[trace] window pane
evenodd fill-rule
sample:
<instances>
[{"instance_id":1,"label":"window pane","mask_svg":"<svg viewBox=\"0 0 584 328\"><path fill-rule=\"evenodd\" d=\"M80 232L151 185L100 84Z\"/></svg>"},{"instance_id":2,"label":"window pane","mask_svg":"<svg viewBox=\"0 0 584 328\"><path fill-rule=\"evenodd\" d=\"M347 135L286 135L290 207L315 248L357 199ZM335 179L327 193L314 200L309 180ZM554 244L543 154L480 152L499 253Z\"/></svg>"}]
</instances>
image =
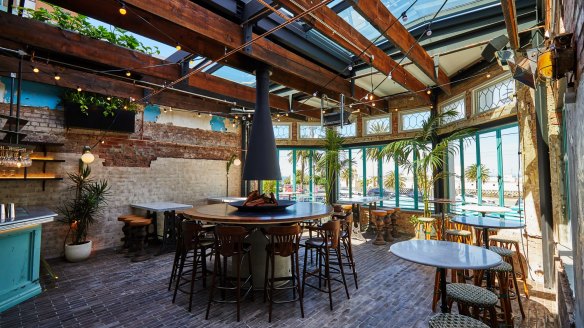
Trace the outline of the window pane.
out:
<instances>
[{"instance_id":1,"label":"window pane","mask_svg":"<svg viewBox=\"0 0 584 328\"><path fill-rule=\"evenodd\" d=\"M353 177L353 174L350 174L351 170L354 169L355 165L351 165L349 158L349 150L341 150L339 154L339 158L341 163L341 168L339 177L338 181L339 185L338 190L338 198L344 198L349 197L349 188L350 178Z\"/></svg>"},{"instance_id":2,"label":"window pane","mask_svg":"<svg viewBox=\"0 0 584 328\"><path fill-rule=\"evenodd\" d=\"M307 139L324 138L326 133L325 132L325 128L324 128L319 125L299 125L299 134L301 139Z\"/></svg>"},{"instance_id":3,"label":"window pane","mask_svg":"<svg viewBox=\"0 0 584 328\"><path fill-rule=\"evenodd\" d=\"M319 163L324 156L324 151L316 150L314 153L313 164L314 168L313 170L314 174L313 179L313 197L314 201L319 202L324 202L325 198L325 194L326 188L325 190L326 181L325 166Z\"/></svg>"},{"instance_id":4,"label":"window pane","mask_svg":"<svg viewBox=\"0 0 584 328\"><path fill-rule=\"evenodd\" d=\"M256 79L254 75L226 66L223 66L213 73L212 75L219 77L241 84L251 87L255 87Z\"/></svg>"},{"instance_id":5,"label":"window pane","mask_svg":"<svg viewBox=\"0 0 584 328\"><path fill-rule=\"evenodd\" d=\"M417 177L418 203L418 209L423 210L424 208L424 198L426 191L422 190L425 188L423 187L426 183L429 187L429 190L427 191L429 198L433 198L434 194L434 189L432 181L433 179L432 175L433 173L431 168L428 168L425 175L421 174L420 173ZM435 205L429 202L429 210L432 211ZM428 152L422 152L420 158L424 158ZM432 147L429 144L428 147Z\"/></svg>"},{"instance_id":6,"label":"window pane","mask_svg":"<svg viewBox=\"0 0 584 328\"><path fill-rule=\"evenodd\" d=\"M352 137L356 136L356 125L355 123L351 123L353 124L343 125L342 129L340 126L336 128L338 132L341 136L346 137Z\"/></svg>"},{"instance_id":7,"label":"window pane","mask_svg":"<svg viewBox=\"0 0 584 328\"><path fill-rule=\"evenodd\" d=\"M352 186L352 196L363 196L363 151L360 149L351 149L352 158L355 164L353 173L353 177L351 182Z\"/></svg>"},{"instance_id":8,"label":"window pane","mask_svg":"<svg viewBox=\"0 0 584 328\"><path fill-rule=\"evenodd\" d=\"M290 139L290 125L288 124L273 124L274 135L276 139Z\"/></svg>"},{"instance_id":9,"label":"window pane","mask_svg":"<svg viewBox=\"0 0 584 328\"><path fill-rule=\"evenodd\" d=\"M278 192L293 192L293 183L292 185L293 173L292 175L293 168L292 164L293 152L292 150L279 150L279 162L282 179L279 183ZM288 198L288 196L280 196L280 198Z\"/></svg>"},{"instance_id":10,"label":"window pane","mask_svg":"<svg viewBox=\"0 0 584 328\"><path fill-rule=\"evenodd\" d=\"M375 197L380 195L380 182L378 178L378 164L379 162L377 158L378 148L366 148L366 176L367 174L366 182L367 196Z\"/></svg>"},{"instance_id":11,"label":"window pane","mask_svg":"<svg viewBox=\"0 0 584 328\"><path fill-rule=\"evenodd\" d=\"M496 132L483 133L479 135L480 149L480 156L481 164L478 173L480 173L480 178L477 177L482 184L482 204L499 205L499 186L498 163L498 156Z\"/></svg>"},{"instance_id":12,"label":"window pane","mask_svg":"<svg viewBox=\"0 0 584 328\"><path fill-rule=\"evenodd\" d=\"M520 206L523 210L523 204L520 204L520 198L519 187L522 183L521 171L519 167L519 141L518 126L513 127L501 130L502 148L503 176L504 202L504 206L509 207L519 212Z\"/></svg>"},{"instance_id":13,"label":"window pane","mask_svg":"<svg viewBox=\"0 0 584 328\"><path fill-rule=\"evenodd\" d=\"M395 168L395 163L393 158L387 159L387 157L383 160L382 164L383 194L384 198L389 200L383 202L383 206L396 207L396 192L395 185L396 181ZM399 182L398 182L400 186L405 186L405 182L402 177L398 177Z\"/></svg>"},{"instance_id":14,"label":"window pane","mask_svg":"<svg viewBox=\"0 0 584 328\"><path fill-rule=\"evenodd\" d=\"M368 135L376 134L391 133L391 119L390 115L385 117L375 118L365 118L365 134Z\"/></svg>"},{"instance_id":15,"label":"window pane","mask_svg":"<svg viewBox=\"0 0 584 328\"><path fill-rule=\"evenodd\" d=\"M400 123L401 131L416 130L422 128L423 124L427 121L430 116L430 111L429 110L425 111L420 111L408 112L400 113Z\"/></svg>"},{"instance_id":16,"label":"window pane","mask_svg":"<svg viewBox=\"0 0 584 328\"><path fill-rule=\"evenodd\" d=\"M296 191L301 193L296 196L296 199L300 201L309 201L310 199L310 150L296 150Z\"/></svg>"},{"instance_id":17,"label":"window pane","mask_svg":"<svg viewBox=\"0 0 584 328\"><path fill-rule=\"evenodd\" d=\"M477 191L477 181L476 142L474 138L466 138L463 142L463 149L462 153L464 164L464 174L465 184L464 189L461 194L457 196L457 200L461 200L468 204L478 204Z\"/></svg>"},{"instance_id":18,"label":"window pane","mask_svg":"<svg viewBox=\"0 0 584 328\"><path fill-rule=\"evenodd\" d=\"M513 102L514 100L512 96L515 92L515 79L510 78L480 89L475 91L476 103L477 108L476 109L477 112L483 112L497 108Z\"/></svg>"},{"instance_id":19,"label":"window pane","mask_svg":"<svg viewBox=\"0 0 584 328\"><path fill-rule=\"evenodd\" d=\"M402 179L404 179L404 185L402 188L400 185L399 198L399 204L400 208L415 209L414 200L414 175L413 171L406 167L399 165L399 174ZM407 162L413 162L413 157L411 154Z\"/></svg>"},{"instance_id":20,"label":"window pane","mask_svg":"<svg viewBox=\"0 0 584 328\"><path fill-rule=\"evenodd\" d=\"M465 102L464 97L460 99L449 103L443 106L442 105L441 112L443 113L449 111L454 111L458 114L455 116L449 116L444 118L442 122L442 124L447 124L464 118L465 116Z\"/></svg>"},{"instance_id":21,"label":"window pane","mask_svg":"<svg viewBox=\"0 0 584 328\"><path fill-rule=\"evenodd\" d=\"M453 149L458 149L458 151L454 153L449 154L448 168L449 172L448 182L449 194L450 199L462 200L462 179L464 178L461 166L461 156L463 156L463 149L460 149L460 141L456 140L451 144ZM457 204L450 205L453 212L458 212L457 208Z\"/></svg>"}]
</instances>

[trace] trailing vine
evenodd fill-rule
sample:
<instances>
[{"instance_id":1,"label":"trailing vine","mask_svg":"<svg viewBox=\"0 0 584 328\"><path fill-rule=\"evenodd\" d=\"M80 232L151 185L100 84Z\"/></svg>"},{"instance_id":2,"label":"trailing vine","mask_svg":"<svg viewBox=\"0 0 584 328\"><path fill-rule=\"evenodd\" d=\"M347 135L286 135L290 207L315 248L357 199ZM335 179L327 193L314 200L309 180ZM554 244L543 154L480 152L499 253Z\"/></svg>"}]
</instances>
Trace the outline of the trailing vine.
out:
<instances>
[{"instance_id":1,"label":"trailing vine","mask_svg":"<svg viewBox=\"0 0 584 328\"><path fill-rule=\"evenodd\" d=\"M130 100L122 98L105 96L93 93L73 91L67 91L62 98L65 103L72 103L78 105L82 113L88 115L87 110L93 107L103 109L103 114L105 117L114 116L116 110L121 110L138 111L138 106L135 102L131 102Z\"/></svg>"},{"instance_id":2,"label":"trailing vine","mask_svg":"<svg viewBox=\"0 0 584 328\"><path fill-rule=\"evenodd\" d=\"M20 9L26 12L29 18L53 25L63 29L75 31L82 35L97 39L106 41L113 44L133 50L139 51L151 55L160 54L158 47L154 46L153 47L147 46L142 43L136 38L124 30L117 27L110 31L103 26L95 26L91 24L87 16L82 15L72 14L55 5L47 4L51 7L50 11L45 8L33 9L20 7Z\"/></svg>"}]
</instances>

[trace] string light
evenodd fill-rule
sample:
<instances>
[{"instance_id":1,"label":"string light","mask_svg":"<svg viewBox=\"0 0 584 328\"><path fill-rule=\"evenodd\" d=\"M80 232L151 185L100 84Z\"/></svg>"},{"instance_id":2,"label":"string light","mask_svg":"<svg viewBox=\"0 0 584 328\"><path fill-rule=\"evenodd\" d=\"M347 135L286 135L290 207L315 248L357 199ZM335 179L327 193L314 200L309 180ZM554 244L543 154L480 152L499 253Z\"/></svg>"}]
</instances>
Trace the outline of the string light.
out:
<instances>
[{"instance_id":1,"label":"string light","mask_svg":"<svg viewBox=\"0 0 584 328\"><path fill-rule=\"evenodd\" d=\"M426 32L426 36L428 36L428 37L432 35L432 31L430 27L431 26L428 26Z\"/></svg>"},{"instance_id":2,"label":"string light","mask_svg":"<svg viewBox=\"0 0 584 328\"><path fill-rule=\"evenodd\" d=\"M111 97L109 97L105 98L109 101L111 100Z\"/></svg>"},{"instance_id":3,"label":"string light","mask_svg":"<svg viewBox=\"0 0 584 328\"><path fill-rule=\"evenodd\" d=\"M39 73L40 72L39 68L38 68L35 66L33 66L33 72L35 73Z\"/></svg>"},{"instance_id":4,"label":"string light","mask_svg":"<svg viewBox=\"0 0 584 328\"><path fill-rule=\"evenodd\" d=\"M127 109L127 107L128 106L124 105L123 109Z\"/></svg>"},{"instance_id":5,"label":"string light","mask_svg":"<svg viewBox=\"0 0 584 328\"><path fill-rule=\"evenodd\" d=\"M105 142L105 140L101 140L101 144L104 144Z\"/></svg>"},{"instance_id":6,"label":"string light","mask_svg":"<svg viewBox=\"0 0 584 328\"><path fill-rule=\"evenodd\" d=\"M290 115L287 113L285 113L285 116L288 117Z\"/></svg>"},{"instance_id":7,"label":"string light","mask_svg":"<svg viewBox=\"0 0 584 328\"><path fill-rule=\"evenodd\" d=\"M55 73L54 78L55 80L59 81L61 78L58 73Z\"/></svg>"},{"instance_id":8,"label":"string light","mask_svg":"<svg viewBox=\"0 0 584 328\"><path fill-rule=\"evenodd\" d=\"M318 93L316 90L313 94L314 98L315 97L319 94Z\"/></svg>"},{"instance_id":9,"label":"string light","mask_svg":"<svg viewBox=\"0 0 584 328\"><path fill-rule=\"evenodd\" d=\"M372 105L374 108L376 106L375 102L373 102Z\"/></svg>"},{"instance_id":10,"label":"string light","mask_svg":"<svg viewBox=\"0 0 584 328\"><path fill-rule=\"evenodd\" d=\"M82 90L82 89L79 85L77 88L78 93L79 92L83 91Z\"/></svg>"},{"instance_id":11,"label":"string light","mask_svg":"<svg viewBox=\"0 0 584 328\"><path fill-rule=\"evenodd\" d=\"M247 116L249 118L251 118L251 114L248 113Z\"/></svg>"},{"instance_id":12,"label":"string light","mask_svg":"<svg viewBox=\"0 0 584 328\"><path fill-rule=\"evenodd\" d=\"M429 95L433 92L431 90L428 86L426 93Z\"/></svg>"},{"instance_id":13,"label":"string light","mask_svg":"<svg viewBox=\"0 0 584 328\"><path fill-rule=\"evenodd\" d=\"M180 44L177 44L175 48L176 48L177 51L180 51L182 48Z\"/></svg>"},{"instance_id":14,"label":"string light","mask_svg":"<svg viewBox=\"0 0 584 328\"><path fill-rule=\"evenodd\" d=\"M392 72L390 71L387 76L388 81L389 80L392 80Z\"/></svg>"},{"instance_id":15,"label":"string light","mask_svg":"<svg viewBox=\"0 0 584 328\"><path fill-rule=\"evenodd\" d=\"M214 115L211 113L209 113L209 117L212 117Z\"/></svg>"},{"instance_id":16,"label":"string light","mask_svg":"<svg viewBox=\"0 0 584 328\"><path fill-rule=\"evenodd\" d=\"M373 100L373 94L370 94L369 96L369 100Z\"/></svg>"},{"instance_id":17,"label":"string light","mask_svg":"<svg viewBox=\"0 0 584 328\"><path fill-rule=\"evenodd\" d=\"M164 107L163 112L166 113L167 111L166 107L165 109Z\"/></svg>"},{"instance_id":18,"label":"string light","mask_svg":"<svg viewBox=\"0 0 584 328\"><path fill-rule=\"evenodd\" d=\"M121 15L125 15L127 14L127 10L124 3L122 1L120 8L119 7L119 12Z\"/></svg>"},{"instance_id":19,"label":"string light","mask_svg":"<svg viewBox=\"0 0 584 328\"><path fill-rule=\"evenodd\" d=\"M406 13L407 12L403 12L401 15L402 20L403 22L407 22L408 21L408 17Z\"/></svg>"},{"instance_id":20,"label":"string light","mask_svg":"<svg viewBox=\"0 0 584 328\"><path fill-rule=\"evenodd\" d=\"M238 115L235 115L235 119L237 120L238 119Z\"/></svg>"},{"instance_id":21,"label":"string light","mask_svg":"<svg viewBox=\"0 0 584 328\"><path fill-rule=\"evenodd\" d=\"M169 107L169 112L172 112L172 107Z\"/></svg>"},{"instance_id":22,"label":"string light","mask_svg":"<svg viewBox=\"0 0 584 328\"><path fill-rule=\"evenodd\" d=\"M197 113L197 115L200 119L201 116L201 113L199 113L201 112Z\"/></svg>"},{"instance_id":23,"label":"string light","mask_svg":"<svg viewBox=\"0 0 584 328\"><path fill-rule=\"evenodd\" d=\"M348 69L350 71L354 70L353 69L353 68L352 64L349 64Z\"/></svg>"},{"instance_id":24,"label":"string light","mask_svg":"<svg viewBox=\"0 0 584 328\"><path fill-rule=\"evenodd\" d=\"M128 77L132 76L131 75L131 72L129 71L128 71L124 74Z\"/></svg>"},{"instance_id":25,"label":"string light","mask_svg":"<svg viewBox=\"0 0 584 328\"><path fill-rule=\"evenodd\" d=\"M486 76L486 78L490 78L491 76L492 75L488 73Z\"/></svg>"}]
</instances>

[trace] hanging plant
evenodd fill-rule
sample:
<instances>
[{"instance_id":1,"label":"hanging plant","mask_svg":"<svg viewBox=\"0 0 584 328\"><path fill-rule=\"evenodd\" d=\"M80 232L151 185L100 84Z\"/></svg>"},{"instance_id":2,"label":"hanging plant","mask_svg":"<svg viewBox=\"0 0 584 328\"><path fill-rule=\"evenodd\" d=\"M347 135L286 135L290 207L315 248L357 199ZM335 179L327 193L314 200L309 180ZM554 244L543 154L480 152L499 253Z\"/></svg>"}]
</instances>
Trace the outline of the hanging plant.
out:
<instances>
[{"instance_id":1,"label":"hanging plant","mask_svg":"<svg viewBox=\"0 0 584 328\"><path fill-rule=\"evenodd\" d=\"M63 102L77 105L83 114L88 115L88 108L97 108L101 110L104 117L114 117L116 110L125 110L135 112L138 110L138 105L134 102L132 102L128 99L113 97L108 97L94 93L74 91L67 91L62 98Z\"/></svg>"}]
</instances>

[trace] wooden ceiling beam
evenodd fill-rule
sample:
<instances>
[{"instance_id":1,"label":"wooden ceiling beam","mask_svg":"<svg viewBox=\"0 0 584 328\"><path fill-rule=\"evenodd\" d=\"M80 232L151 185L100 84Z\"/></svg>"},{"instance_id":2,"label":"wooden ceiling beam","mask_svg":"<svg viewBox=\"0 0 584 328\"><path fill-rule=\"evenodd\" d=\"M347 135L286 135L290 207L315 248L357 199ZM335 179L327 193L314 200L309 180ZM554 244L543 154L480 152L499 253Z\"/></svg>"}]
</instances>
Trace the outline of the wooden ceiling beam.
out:
<instances>
[{"instance_id":1,"label":"wooden ceiling beam","mask_svg":"<svg viewBox=\"0 0 584 328\"><path fill-rule=\"evenodd\" d=\"M501 0L502 10L506 26L508 36L510 44L512 49L516 51L520 48L519 35L517 17L516 11L515 0Z\"/></svg>"},{"instance_id":2,"label":"wooden ceiling beam","mask_svg":"<svg viewBox=\"0 0 584 328\"><path fill-rule=\"evenodd\" d=\"M332 40L336 42L343 47L365 62L370 64L386 76L392 71L392 80L399 84L407 90L414 92L417 96L430 103L430 98L423 90L427 87L388 55L375 45L371 45L371 41L354 28L329 7L325 6L312 12L304 21ZM315 4L309 0L276 0L294 14L299 15Z\"/></svg>"},{"instance_id":3,"label":"wooden ceiling beam","mask_svg":"<svg viewBox=\"0 0 584 328\"><path fill-rule=\"evenodd\" d=\"M129 13L124 16L118 15L119 4L115 1L100 1L50 0L50 2L65 8L157 40L167 44L180 43L184 50L213 59L221 57L227 50L235 48L244 43L243 31L239 25L189 0L170 0L166 1L148 0L125 0ZM256 62L262 62L272 67L271 81L295 88L299 86L306 86L297 90L310 94L316 91L330 95L343 93L348 97L352 95L350 82L340 77L335 78L336 74L262 37L254 43L250 54L241 53L229 57L221 63L252 73ZM361 99L367 94L366 90L357 87L354 91L353 99ZM328 83L327 88L321 87ZM294 79L293 83L287 82Z\"/></svg>"},{"instance_id":4,"label":"wooden ceiling beam","mask_svg":"<svg viewBox=\"0 0 584 328\"><path fill-rule=\"evenodd\" d=\"M0 37L0 45L13 49L22 49L30 52L34 50L42 50L58 55L54 60L61 60L61 57L70 56L90 65L101 65L111 68L123 68L133 67L132 72L142 73L141 80L158 84L168 81L176 80L180 75L180 68L175 64L170 65L165 61L140 52L127 49L107 42L86 37L73 32L65 31L44 23L0 12L0 30L5 31ZM234 101L255 104L255 89L204 73L199 73L189 79L190 85L206 93L213 93L213 97L221 98L227 96ZM276 95L270 95L270 106L274 109L287 112L289 108L287 99ZM303 109L308 116L320 117L318 109L314 107L294 102L293 109L298 110ZM100 93L109 93L109 90L102 89ZM138 99L144 96L129 95ZM18 25L19 29L10 28ZM25 33L32 30L36 33ZM123 94L118 96L129 97Z\"/></svg>"},{"instance_id":5,"label":"wooden ceiling beam","mask_svg":"<svg viewBox=\"0 0 584 328\"><path fill-rule=\"evenodd\" d=\"M36 61L35 66L41 71L38 73L33 73L31 68L26 67L23 71L23 80L72 89L81 88L85 91L118 97L127 98L132 97L137 99L142 97L145 91L152 89L122 81L56 65L51 63L41 62ZM201 99L194 96L175 91L169 90L169 91L153 97L152 102L159 105L168 106L190 110L198 111L202 110L210 112L223 113L229 113L231 106L208 100ZM19 59L14 57L0 55L0 75L9 76L10 72L17 72ZM61 77L59 81L54 79L54 72L58 72Z\"/></svg>"},{"instance_id":6,"label":"wooden ceiling beam","mask_svg":"<svg viewBox=\"0 0 584 328\"><path fill-rule=\"evenodd\" d=\"M434 60L399 21L380 0L347 0L355 10L361 14L366 19L380 32L414 63L417 67L441 88L446 94L450 94L450 81L448 76L443 69L438 68L438 74L436 74Z\"/></svg>"}]
</instances>

